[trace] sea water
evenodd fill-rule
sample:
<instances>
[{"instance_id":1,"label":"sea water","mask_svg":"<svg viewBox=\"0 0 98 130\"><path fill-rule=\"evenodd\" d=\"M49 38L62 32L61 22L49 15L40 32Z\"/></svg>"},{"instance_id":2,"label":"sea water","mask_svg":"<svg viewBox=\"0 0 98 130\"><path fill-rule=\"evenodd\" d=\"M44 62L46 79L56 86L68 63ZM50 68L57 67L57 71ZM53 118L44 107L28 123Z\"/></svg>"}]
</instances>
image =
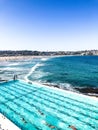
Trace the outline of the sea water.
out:
<instances>
[{"instance_id":1,"label":"sea water","mask_svg":"<svg viewBox=\"0 0 98 130\"><path fill-rule=\"evenodd\" d=\"M19 79L23 79L27 81L32 81L41 83L46 84L51 86L55 86L61 88L73 91L76 91L75 87L76 88L94 88L94 89L98 88L98 56L64 56L60 57L42 58L27 60L10 61L2 62L0 64L0 78L5 79L9 79L13 78L13 75L16 74L18 75Z\"/></svg>"}]
</instances>

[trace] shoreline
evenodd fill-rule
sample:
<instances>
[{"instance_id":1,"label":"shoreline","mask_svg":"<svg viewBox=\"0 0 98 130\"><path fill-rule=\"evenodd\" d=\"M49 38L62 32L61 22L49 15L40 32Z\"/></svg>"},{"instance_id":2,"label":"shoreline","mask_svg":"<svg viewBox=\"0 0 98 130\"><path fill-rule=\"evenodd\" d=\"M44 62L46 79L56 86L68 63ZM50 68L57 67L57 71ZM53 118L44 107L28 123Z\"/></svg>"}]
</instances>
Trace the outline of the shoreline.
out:
<instances>
[{"instance_id":1,"label":"shoreline","mask_svg":"<svg viewBox=\"0 0 98 130\"><path fill-rule=\"evenodd\" d=\"M25 60L37 59L46 58L50 58L61 57L68 56L66 55L58 55L54 56L3 56L1 57L0 55L0 61L3 62L13 61L16 60L16 61ZM86 95L93 96L98 98L98 88L92 88L88 87L84 88L77 88L76 86L75 91L79 91L78 92ZM59 86L57 85L53 87L59 88ZM2 80L1 78L1 82L3 81L7 81L6 80ZM47 85L50 86L52 85ZM64 90L66 90L65 88Z\"/></svg>"},{"instance_id":2,"label":"shoreline","mask_svg":"<svg viewBox=\"0 0 98 130\"><path fill-rule=\"evenodd\" d=\"M28 59L26 60L31 59L44 58L52 57L54 56L0 56L0 61L5 61L18 60L25 60Z\"/></svg>"},{"instance_id":3,"label":"shoreline","mask_svg":"<svg viewBox=\"0 0 98 130\"><path fill-rule=\"evenodd\" d=\"M47 56L43 55L45 56L0 56L0 61L5 61L18 60L24 60L28 59L26 60L35 59L45 58L49 58L60 57L69 56L69 55L48 55L50 56L46 55ZM73 55L70 55L70 57L71 56Z\"/></svg>"},{"instance_id":4,"label":"shoreline","mask_svg":"<svg viewBox=\"0 0 98 130\"><path fill-rule=\"evenodd\" d=\"M65 91L76 92L74 93L82 94L88 96L94 97L98 98L98 88L92 88L88 87L84 88L74 88L74 90L72 91L66 88L60 88L60 86L56 85L52 85L52 86L46 83L42 84L50 87L52 87L57 88Z\"/></svg>"},{"instance_id":5,"label":"shoreline","mask_svg":"<svg viewBox=\"0 0 98 130\"><path fill-rule=\"evenodd\" d=\"M46 87L51 89L60 91L66 93L66 92L69 93L75 94L79 96L79 95L86 98L86 97L90 99L96 99L94 100L98 101L98 97L93 95L90 95L82 93L78 93L74 91L70 91L67 89L62 89L58 87L54 86L51 86L44 84L36 82L31 82L33 81L29 82L30 83L28 84L32 84L41 85L42 87ZM20 81L27 82L28 83L27 81L23 80Z\"/></svg>"},{"instance_id":6,"label":"shoreline","mask_svg":"<svg viewBox=\"0 0 98 130\"><path fill-rule=\"evenodd\" d=\"M61 57L66 57L70 56L68 57L73 56L83 56L81 55L45 55L47 56L43 55L44 56L41 55L37 56L31 55L33 56L0 56L0 61L5 61L18 60L27 60L25 59L29 60L27 59L33 59L44 58L48 58Z\"/></svg>"}]
</instances>

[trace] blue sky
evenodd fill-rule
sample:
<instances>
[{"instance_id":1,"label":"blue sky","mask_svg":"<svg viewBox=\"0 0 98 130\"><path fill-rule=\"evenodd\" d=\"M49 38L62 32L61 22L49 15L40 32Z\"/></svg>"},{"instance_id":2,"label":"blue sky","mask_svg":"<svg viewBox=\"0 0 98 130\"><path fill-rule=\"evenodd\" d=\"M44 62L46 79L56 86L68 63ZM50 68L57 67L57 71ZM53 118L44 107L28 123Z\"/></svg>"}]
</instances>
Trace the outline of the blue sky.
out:
<instances>
[{"instance_id":1,"label":"blue sky","mask_svg":"<svg viewBox=\"0 0 98 130\"><path fill-rule=\"evenodd\" d=\"M62 51L71 50L81 50L98 49L98 0L0 0L0 50L31 50L48 51L46 50L53 51L58 50Z\"/></svg>"}]
</instances>

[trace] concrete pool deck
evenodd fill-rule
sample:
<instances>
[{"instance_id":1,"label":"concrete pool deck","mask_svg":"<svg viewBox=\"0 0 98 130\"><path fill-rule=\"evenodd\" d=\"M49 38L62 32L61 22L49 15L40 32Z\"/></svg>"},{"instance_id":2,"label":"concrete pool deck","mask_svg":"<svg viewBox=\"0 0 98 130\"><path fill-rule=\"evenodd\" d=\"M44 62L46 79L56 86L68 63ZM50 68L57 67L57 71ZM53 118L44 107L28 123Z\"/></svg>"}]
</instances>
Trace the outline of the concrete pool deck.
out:
<instances>
[{"instance_id":1,"label":"concrete pool deck","mask_svg":"<svg viewBox=\"0 0 98 130\"><path fill-rule=\"evenodd\" d=\"M20 128L19 128L13 123L3 115L0 113L0 130L20 130Z\"/></svg>"}]
</instances>

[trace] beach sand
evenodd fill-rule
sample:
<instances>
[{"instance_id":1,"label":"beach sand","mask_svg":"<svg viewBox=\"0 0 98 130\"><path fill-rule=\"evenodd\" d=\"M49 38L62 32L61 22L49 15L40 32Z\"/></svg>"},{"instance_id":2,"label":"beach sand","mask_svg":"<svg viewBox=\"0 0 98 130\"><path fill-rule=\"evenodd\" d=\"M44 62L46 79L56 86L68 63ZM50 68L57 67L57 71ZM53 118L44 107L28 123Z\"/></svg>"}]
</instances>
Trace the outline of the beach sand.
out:
<instances>
[{"instance_id":1,"label":"beach sand","mask_svg":"<svg viewBox=\"0 0 98 130\"><path fill-rule=\"evenodd\" d=\"M43 58L52 57L50 56L3 56L5 57L0 57L0 61L4 61L15 60L25 60L28 59L26 60L30 59Z\"/></svg>"},{"instance_id":2,"label":"beach sand","mask_svg":"<svg viewBox=\"0 0 98 130\"><path fill-rule=\"evenodd\" d=\"M37 58L53 58L53 57L62 57L65 56L65 55L49 55L49 56L46 55L46 56L44 55L44 56L0 56L0 61L9 61L9 60L26 60L27 59L28 60L28 59L37 59ZM67 56L67 55L66 55Z\"/></svg>"}]
</instances>

